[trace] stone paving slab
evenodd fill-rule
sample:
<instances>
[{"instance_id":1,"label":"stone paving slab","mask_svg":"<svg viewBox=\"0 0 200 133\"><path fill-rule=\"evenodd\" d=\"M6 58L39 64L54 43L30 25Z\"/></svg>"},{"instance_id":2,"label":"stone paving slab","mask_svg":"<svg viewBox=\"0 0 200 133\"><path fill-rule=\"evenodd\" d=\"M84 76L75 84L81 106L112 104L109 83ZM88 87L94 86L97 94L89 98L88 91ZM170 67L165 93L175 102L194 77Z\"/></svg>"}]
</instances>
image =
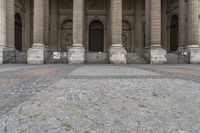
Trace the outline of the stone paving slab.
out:
<instances>
[{"instance_id":1,"label":"stone paving slab","mask_svg":"<svg viewBox=\"0 0 200 133\"><path fill-rule=\"evenodd\" d=\"M65 77L67 74L71 72L79 66L53 65L32 65L34 66L26 65L0 65L0 102L0 116L1 116L12 109L12 108L17 106L23 102L27 100L27 98L28 98L41 90L46 88L47 87L60 79Z\"/></svg>"},{"instance_id":2,"label":"stone paving slab","mask_svg":"<svg viewBox=\"0 0 200 133\"><path fill-rule=\"evenodd\" d=\"M0 118L0 132L17 133L90 133L200 133L200 83L189 80L187 78L194 78L192 77L182 78L182 77L169 74L165 71L165 73L158 71L139 68L136 66L89 66L85 65L80 67L68 74L63 74L65 76L58 80L53 84L42 90L30 99L30 97L20 105L1 117Z\"/></svg>"}]
</instances>

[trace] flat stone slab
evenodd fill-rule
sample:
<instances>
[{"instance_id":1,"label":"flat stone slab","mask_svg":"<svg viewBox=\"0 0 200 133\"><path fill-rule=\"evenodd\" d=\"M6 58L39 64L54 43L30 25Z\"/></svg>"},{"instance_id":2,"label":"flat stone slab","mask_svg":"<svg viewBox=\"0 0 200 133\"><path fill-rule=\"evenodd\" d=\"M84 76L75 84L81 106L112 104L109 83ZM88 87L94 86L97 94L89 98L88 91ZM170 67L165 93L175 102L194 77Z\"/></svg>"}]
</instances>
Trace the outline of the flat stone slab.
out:
<instances>
[{"instance_id":1,"label":"flat stone slab","mask_svg":"<svg viewBox=\"0 0 200 133\"><path fill-rule=\"evenodd\" d=\"M15 132L22 133L36 133L40 132L55 133L55 132L62 133L139 133L200 133L200 81L198 82L199 77L195 75L195 77L183 74L172 70L193 71L199 71L199 69L188 67L185 68L156 66L136 66L132 65L126 66L92 65L84 65L67 74L55 82L26 100L12 110L0 117L0 132L7 132L11 133Z\"/></svg>"}]
</instances>

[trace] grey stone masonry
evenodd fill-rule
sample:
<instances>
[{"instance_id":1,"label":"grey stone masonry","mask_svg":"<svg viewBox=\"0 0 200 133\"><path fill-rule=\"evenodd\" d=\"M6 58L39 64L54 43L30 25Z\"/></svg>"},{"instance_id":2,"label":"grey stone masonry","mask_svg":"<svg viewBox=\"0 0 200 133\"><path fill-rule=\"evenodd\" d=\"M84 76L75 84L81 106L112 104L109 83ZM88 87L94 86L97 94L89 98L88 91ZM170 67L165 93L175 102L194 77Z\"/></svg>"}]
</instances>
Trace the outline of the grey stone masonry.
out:
<instances>
[{"instance_id":1,"label":"grey stone masonry","mask_svg":"<svg viewBox=\"0 0 200 133\"><path fill-rule=\"evenodd\" d=\"M123 48L122 43L122 0L111 0L111 33L112 45L111 45L109 53L110 63L117 64L126 64L127 62L127 53L125 49Z\"/></svg>"},{"instance_id":2,"label":"grey stone masonry","mask_svg":"<svg viewBox=\"0 0 200 133\"><path fill-rule=\"evenodd\" d=\"M73 7L73 45L71 49L69 49L68 54L68 60L70 64L80 64L85 63L85 50L83 46L83 35L84 19L84 0L74 0Z\"/></svg>"},{"instance_id":3,"label":"grey stone masonry","mask_svg":"<svg viewBox=\"0 0 200 133\"><path fill-rule=\"evenodd\" d=\"M0 64L4 63L3 62L3 49L5 48L6 44L6 0L0 0Z\"/></svg>"},{"instance_id":4,"label":"grey stone masonry","mask_svg":"<svg viewBox=\"0 0 200 133\"><path fill-rule=\"evenodd\" d=\"M187 47L190 54L189 57L190 55L190 63L197 64L195 63L200 63L200 54L199 37L199 1L195 0L189 0L188 3L188 7L187 7L188 12L187 16L188 20L187 31L188 35L187 33L187 45L188 45Z\"/></svg>"},{"instance_id":5,"label":"grey stone masonry","mask_svg":"<svg viewBox=\"0 0 200 133\"><path fill-rule=\"evenodd\" d=\"M45 0L34 0L34 22L33 35L33 39L34 43L32 47L28 51L28 64L43 64L44 62L44 53L45 49L44 42L44 29L45 25L44 16L44 10Z\"/></svg>"},{"instance_id":6,"label":"grey stone masonry","mask_svg":"<svg viewBox=\"0 0 200 133\"><path fill-rule=\"evenodd\" d=\"M150 41L151 45L150 52L150 63L153 64L159 64L166 63L167 61L166 50L163 49L161 45L161 0L151 0L150 8L151 12L150 19Z\"/></svg>"}]
</instances>

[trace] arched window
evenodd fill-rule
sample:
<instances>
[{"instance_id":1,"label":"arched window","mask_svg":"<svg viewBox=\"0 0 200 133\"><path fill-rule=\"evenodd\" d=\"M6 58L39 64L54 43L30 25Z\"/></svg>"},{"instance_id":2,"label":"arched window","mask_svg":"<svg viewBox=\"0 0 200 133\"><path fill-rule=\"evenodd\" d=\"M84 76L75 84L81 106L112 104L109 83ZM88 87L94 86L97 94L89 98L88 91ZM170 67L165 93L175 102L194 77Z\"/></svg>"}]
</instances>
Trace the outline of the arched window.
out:
<instances>
[{"instance_id":1,"label":"arched window","mask_svg":"<svg viewBox=\"0 0 200 133\"><path fill-rule=\"evenodd\" d=\"M178 47L178 17L179 16L175 15L173 16L172 17L170 27L170 52L172 52L177 51Z\"/></svg>"},{"instance_id":2,"label":"arched window","mask_svg":"<svg viewBox=\"0 0 200 133\"><path fill-rule=\"evenodd\" d=\"M104 46L104 28L103 24L99 21L95 20L96 21L91 22L89 26L89 52L103 52Z\"/></svg>"},{"instance_id":3,"label":"arched window","mask_svg":"<svg viewBox=\"0 0 200 133\"><path fill-rule=\"evenodd\" d=\"M16 50L17 50L21 51L22 49L22 24L21 17L19 13L16 13L15 16L15 46Z\"/></svg>"}]
</instances>

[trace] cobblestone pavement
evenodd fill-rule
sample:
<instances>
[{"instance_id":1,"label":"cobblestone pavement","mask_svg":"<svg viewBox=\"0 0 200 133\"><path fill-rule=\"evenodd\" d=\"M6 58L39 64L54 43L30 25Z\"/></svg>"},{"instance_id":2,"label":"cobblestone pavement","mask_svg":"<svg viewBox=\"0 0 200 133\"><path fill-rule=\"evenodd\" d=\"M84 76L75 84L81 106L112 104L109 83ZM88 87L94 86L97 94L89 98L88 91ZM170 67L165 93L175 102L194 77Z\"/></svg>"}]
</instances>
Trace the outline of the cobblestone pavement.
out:
<instances>
[{"instance_id":1,"label":"cobblestone pavement","mask_svg":"<svg viewBox=\"0 0 200 133\"><path fill-rule=\"evenodd\" d=\"M197 65L145 65L126 65L122 66L106 65L85 65L81 66L65 65L46 65L42 66L8 65L2 65L0 68L0 110L1 114L0 119L0 133L200 133L200 67Z\"/></svg>"}]
</instances>

